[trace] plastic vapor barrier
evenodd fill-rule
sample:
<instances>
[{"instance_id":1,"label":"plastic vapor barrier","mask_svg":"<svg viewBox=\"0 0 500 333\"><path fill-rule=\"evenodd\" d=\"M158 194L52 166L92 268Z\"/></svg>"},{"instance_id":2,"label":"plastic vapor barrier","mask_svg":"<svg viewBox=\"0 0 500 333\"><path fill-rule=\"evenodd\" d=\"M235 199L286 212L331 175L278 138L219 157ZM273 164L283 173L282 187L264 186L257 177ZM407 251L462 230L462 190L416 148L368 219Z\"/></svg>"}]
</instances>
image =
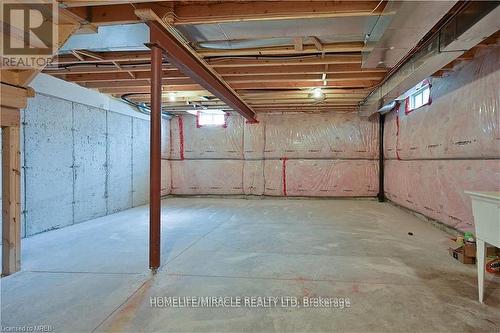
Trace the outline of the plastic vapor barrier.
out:
<instances>
[{"instance_id":1,"label":"plastic vapor barrier","mask_svg":"<svg viewBox=\"0 0 500 333\"><path fill-rule=\"evenodd\" d=\"M241 116L233 115L227 117L227 127L198 127L195 115L186 115L172 118L170 136L171 144L169 163L171 170L171 194L235 194L285 196L375 196L378 189L378 122L356 116L356 114L316 114L266 115L259 116L259 124L246 124ZM163 172L168 172L166 165Z\"/></svg>"},{"instance_id":2,"label":"plastic vapor barrier","mask_svg":"<svg viewBox=\"0 0 500 333\"><path fill-rule=\"evenodd\" d=\"M500 123L498 86L500 81L500 47L495 47L484 51L473 60L456 65L453 71L448 76L431 79L431 104L421 107L406 114L404 104L396 111L386 116L384 141L386 162L385 187L388 198L400 204L459 229L468 230L473 228L473 222L470 198L463 192L467 190L478 191L500 191Z\"/></svg>"},{"instance_id":3,"label":"plastic vapor barrier","mask_svg":"<svg viewBox=\"0 0 500 333\"><path fill-rule=\"evenodd\" d=\"M265 161L264 171L265 183L264 194L272 196L339 196L343 197L356 196L376 196L378 189L378 162L371 160L285 160L275 161Z\"/></svg>"},{"instance_id":4,"label":"plastic vapor barrier","mask_svg":"<svg viewBox=\"0 0 500 333\"><path fill-rule=\"evenodd\" d=\"M430 160L408 161L388 160L385 165L386 177L385 183L386 195L390 200L458 229L466 231L472 231L474 226L471 205L471 198L463 192L467 190L496 191L500 188L500 166L498 160Z\"/></svg>"}]
</instances>

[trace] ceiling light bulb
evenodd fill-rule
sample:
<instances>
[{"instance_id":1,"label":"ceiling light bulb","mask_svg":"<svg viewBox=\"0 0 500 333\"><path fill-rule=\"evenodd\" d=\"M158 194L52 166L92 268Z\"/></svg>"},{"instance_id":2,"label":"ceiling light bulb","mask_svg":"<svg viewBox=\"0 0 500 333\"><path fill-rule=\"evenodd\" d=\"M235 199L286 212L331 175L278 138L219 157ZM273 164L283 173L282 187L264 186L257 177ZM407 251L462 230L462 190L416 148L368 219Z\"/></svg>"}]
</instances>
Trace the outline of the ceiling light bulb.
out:
<instances>
[{"instance_id":1,"label":"ceiling light bulb","mask_svg":"<svg viewBox=\"0 0 500 333\"><path fill-rule=\"evenodd\" d=\"M320 99L324 97L323 90L322 92L321 88L316 88L314 89L313 90L313 97L316 99Z\"/></svg>"},{"instance_id":2,"label":"ceiling light bulb","mask_svg":"<svg viewBox=\"0 0 500 333\"><path fill-rule=\"evenodd\" d=\"M170 92L168 93L169 101L174 102L176 101L176 96L175 92Z\"/></svg>"}]
</instances>

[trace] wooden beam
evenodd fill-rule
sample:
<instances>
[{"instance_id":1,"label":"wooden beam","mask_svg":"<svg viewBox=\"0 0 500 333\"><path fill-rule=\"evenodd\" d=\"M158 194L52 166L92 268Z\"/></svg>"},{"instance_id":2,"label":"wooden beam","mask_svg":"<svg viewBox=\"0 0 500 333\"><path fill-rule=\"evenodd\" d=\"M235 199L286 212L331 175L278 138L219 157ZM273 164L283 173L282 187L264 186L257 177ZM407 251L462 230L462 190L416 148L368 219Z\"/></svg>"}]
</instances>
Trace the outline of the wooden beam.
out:
<instances>
[{"instance_id":1,"label":"wooden beam","mask_svg":"<svg viewBox=\"0 0 500 333\"><path fill-rule=\"evenodd\" d=\"M310 55L302 57L296 57L289 59L278 58L276 59L256 56L251 59L217 58L204 60L215 68L226 67L270 66L310 65L339 64L361 64L361 55L358 53L348 53L346 54L335 54L322 56L320 55ZM123 66L123 62L150 62L150 53L142 51L131 52L121 51L116 51L112 52L96 52L103 60L88 58L83 62L71 55L60 55L52 61L54 65L80 64L85 63L90 64L120 62Z\"/></svg>"},{"instance_id":2,"label":"wooden beam","mask_svg":"<svg viewBox=\"0 0 500 333\"><path fill-rule=\"evenodd\" d=\"M130 87L143 87L148 86L149 82L148 80L135 80L129 79L131 80L126 80L113 82L107 81L82 82L77 82L85 87L90 88L95 88L99 89L106 88L112 88L123 87L121 88ZM186 86L192 86L197 84L189 78L185 79L171 79L163 78L162 81L163 86L174 86L172 85L179 86L183 85Z\"/></svg>"},{"instance_id":3,"label":"wooden beam","mask_svg":"<svg viewBox=\"0 0 500 333\"><path fill-rule=\"evenodd\" d=\"M340 101L324 102L318 103L312 99L308 101L302 101L291 103L279 103L257 104L251 104L256 108L268 108L272 107L275 108L298 107L315 107L320 106L324 107L333 106L354 106L358 103L354 101Z\"/></svg>"},{"instance_id":4,"label":"wooden beam","mask_svg":"<svg viewBox=\"0 0 500 333\"><path fill-rule=\"evenodd\" d=\"M135 0L133 5L116 0L104 1L91 1L67 0L62 2L68 7L80 7L78 8L68 8L73 14L93 25L100 25L136 23L141 21L134 13L135 9L151 8L156 11L161 18L168 19L171 24L195 24L218 23L288 19L303 19L341 17L376 16L382 14L386 1L381 6L379 0L369 1L242 1L221 1L175 2L163 1L164 3Z\"/></svg>"},{"instance_id":5,"label":"wooden beam","mask_svg":"<svg viewBox=\"0 0 500 333\"><path fill-rule=\"evenodd\" d=\"M127 80L150 80L150 72L137 72L133 79L128 73L128 71L124 71L116 70L118 71L107 73L76 74L67 74L57 75L57 77L70 81L75 82L90 82L109 81L113 82ZM179 72L164 71L163 76L165 80L189 80L189 82L194 82L183 74Z\"/></svg>"},{"instance_id":6,"label":"wooden beam","mask_svg":"<svg viewBox=\"0 0 500 333\"><path fill-rule=\"evenodd\" d=\"M137 51L133 52L127 51L116 51L112 52L91 52L95 55L99 55L102 59L98 59L91 57L87 57L84 62L77 59L72 55L67 54L58 56L54 58L52 63L55 65L64 65L78 63L111 63L114 61L120 62L124 61L128 61L149 62L151 59L150 53L146 51Z\"/></svg>"},{"instance_id":7,"label":"wooden beam","mask_svg":"<svg viewBox=\"0 0 500 333\"><path fill-rule=\"evenodd\" d=\"M338 17L361 16L377 16L381 14L385 6L385 3L377 8L380 1L271 1L218 2L179 3L175 5L175 24L197 24L231 22L272 20L283 19L296 19L315 18Z\"/></svg>"},{"instance_id":8,"label":"wooden beam","mask_svg":"<svg viewBox=\"0 0 500 333\"><path fill-rule=\"evenodd\" d=\"M294 38L294 51L298 53L302 53L304 49L303 41L302 37L298 37Z\"/></svg>"},{"instance_id":9,"label":"wooden beam","mask_svg":"<svg viewBox=\"0 0 500 333\"><path fill-rule=\"evenodd\" d=\"M274 96L278 94L284 96L293 96L299 94L311 93L311 90L303 89L302 90L296 89L291 90L272 91L268 90L239 90L240 94L243 96L252 98L266 96ZM343 88L324 88L322 93L329 94L356 94L358 95L367 94L372 90L365 88L349 89Z\"/></svg>"},{"instance_id":10,"label":"wooden beam","mask_svg":"<svg viewBox=\"0 0 500 333\"><path fill-rule=\"evenodd\" d=\"M102 56L94 52L93 52L86 50L76 50L76 52L77 52L81 55L88 57L92 59L100 60L104 60ZM84 59L79 59L82 61L84 61Z\"/></svg>"},{"instance_id":11,"label":"wooden beam","mask_svg":"<svg viewBox=\"0 0 500 333\"><path fill-rule=\"evenodd\" d=\"M197 51L199 55L206 58L209 57L236 56L257 56L276 55L299 54L331 53L354 52L361 52L363 49L363 42L344 42L325 44L322 51L318 51L317 47L313 45L304 45L301 37L295 38L295 44L292 46L266 47L260 48L234 49L213 50L207 49L198 49Z\"/></svg>"},{"instance_id":12,"label":"wooden beam","mask_svg":"<svg viewBox=\"0 0 500 333\"><path fill-rule=\"evenodd\" d=\"M3 127L19 127L20 123L20 113L19 109L11 108L3 106L0 106L0 126Z\"/></svg>"},{"instance_id":13,"label":"wooden beam","mask_svg":"<svg viewBox=\"0 0 500 333\"><path fill-rule=\"evenodd\" d=\"M322 81L316 82L303 81L287 82L262 82L240 83L231 83L232 88L237 90L244 89L279 89L302 88L325 87L350 88L368 88L373 86L377 84L380 80L344 80L340 81L336 81L328 82L325 86Z\"/></svg>"},{"instance_id":14,"label":"wooden beam","mask_svg":"<svg viewBox=\"0 0 500 333\"><path fill-rule=\"evenodd\" d=\"M125 94L131 93L138 94L144 94L150 92L150 87L146 86L139 87L128 87L106 88L102 88L98 90L103 93L120 95ZM173 91L177 92L182 91L187 91L204 90L201 86L197 84L191 85L163 85L163 91Z\"/></svg>"},{"instance_id":15,"label":"wooden beam","mask_svg":"<svg viewBox=\"0 0 500 333\"><path fill-rule=\"evenodd\" d=\"M239 90L239 94L247 100L250 101L264 99L275 99L304 98L308 98L312 92L311 89L293 89L291 90ZM324 88L323 91L327 98L346 97L344 98L350 97L362 99L370 93L371 89L361 88L352 89L338 88ZM215 97L210 92L203 90L199 90L197 91L178 91L176 96L195 100L201 96ZM149 99L149 95L145 93L143 94L138 94L131 98L144 98Z\"/></svg>"},{"instance_id":16,"label":"wooden beam","mask_svg":"<svg viewBox=\"0 0 500 333\"><path fill-rule=\"evenodd\" d=\"M218 59L208 59L207 62L215 68L226 67L262 66L272 66L281 65L285 66L294 65L304 65L337 64L361 64L361 54L337 54L335 55L326 55L323 57L319 55L300 57L289 59L281 59L279 58L275 59L262 57L264 58L255 57L255 59L226 59L222 58Z\"/></svg>"},{"instance_id":17,"label":"wooden beam","mask_svg":"<svg viewBox=\"0 0 500 333\"><path fill-rule=\"evenodd\" d=\"M19 109L26 108L27 104L27 98L34 96L33 89L29 88L22 88L9 85L2 82L0 87L0 105L5 107Z\"/></svg>"},{"instance_id":18,"label":"wooden beam","mask_svg":"<svg viewBox=\"0 0 500 333\"><path fill-rule=\"evenodd\" d=\"M131 1L117 0L63 0L59 2L64 6L68 8L81 7L95 6L110 5L116 5L126 3L148 3L152 1L150 0L135 0ZM156 2L169 1L173 1L171 0L155 0Z\"/></svg>"},{"instance_id":19,"label":"wooden beam","mask_svg":"<svg viewBox=\"0 0 500 333\"><path fill-rule=\"evenodd\" d=\"M165 50L168 55L168 59L182 72L233 108L237 112L250 122L256 122L254 112L229 85L225 82L223 78L214 71L212 67L196 54L178 34L172 26L161 20L153 10L136 10L136 14L147 21L150 28L151 42L160 46Z\"/></svg>"},{"instance_id":20,"label":"wooden beam","mask_svg":"<svg viewBox=\"0 0 500 333\"><path fill-rule=\"evenodd\" d=\"M83 74L67 75L60 77L73 82L80 83L84 86L94 88L136 86L142 86L147 85L148 81L147 76L148 72L141 72L136 74L135 78L130 77L127 73L91 74ZM225 77L226 82L231 84L236 83L250 83L255 82L259 83L270 82L288 82L292 81L309 82L323 82L321 74L292 74L290 75L255 75L231 76ZM362 81L371 80L381 80L385 74L379 73L363 72L365 73L345 73L339 74L333 77L329 78L328 82L335 82L347 80L358 80ZM196 83L191 79L184 76L179 77L165 75L162 81L163 84L180 85L184 84L189 85Z\"/></svg>"},{"instance_id":21,"label":"wooden beam","mask_svg":"<svg viewBox=\"0 0 500 333\"><path fill-rule=\"evenodd\" d=\"M373 69L362 69L360 64L330 64L326 69L324 65L295 65L285 66L281 65L257 67L222 67L217 69L217 72L224 77L247 75L258 75L303 74L320 74L325 73L329 74L350 73L387 73L386 69L377 68ZM66 68L62 67L53 67L45 68L43 72L55 76L64 78L65 75L70 74L112 73L121 72L150 72L150 64L133 65L120 63L121 70L115 67L117 66L98 64L91 64L83 66L74 66ZM179 70L171 65L163 64L164 76L186 77Z\"/></svg>"},{"instance_id":22,"label":"wooden beam","mask_svg":"<svg viewBox=\"0 0 500 333\"><path fill-rule=\"evenodd\" d=\"M380 80L373 80L360 79L356 80L345 80L328 82L325 86L322 81L296 81L274 82L250 82L230 83L231 87L236 90L261 89L290 89L294 88L299 89L308 89L316 87L329 88L369 88L377 84ZM96 83L81 84L86 87L98 88L101 92L115 94L124 93L148 93L150 88L144 81L136 82L133 80L129 80L122 84L115 84L110 82L101 87L97 87ZM163 91L177 91L200 90L200 86L196 84L186 82L182 82L182 84L169 84L163 85Z\"/></svg>"},{"instance_id":23,"label":"wooden beam","mask_svg":"<svg viewBox=\"0 0 500 333\"><path fill-rule=\"evenodd\" d=\"M293 112L296 113L309 113L313 114L334 112L337 113L346 113L357 112L357 106L348 106L344 107L340 106L338 107L316 107L310 108L298 107L276 108L265 108L255 110L258 114L273 113L277 113L284 114Z\"/></svg>"},{"instance_id":24,"label":"wooden beam","mask_svg":"<svg viewBox=\"0 0 500 333\"><path fill-rule=\"evenodd\" d=\"M74 15L79 17L89 23L95 26L125 24L138 23L144 20L135 15L135 10L151 9L163 20L172 21L168 18L173 18L173 2L160 4L161 1L150 2L152 1L139 1L140 3L124 3L124 1L112 1L108 2L102 2L92 7L78 6L78 8L73 8L76 6L69 6L68 10Z\"/></svg>"},{"instance_id":25,"label":"wooden beam","mask_svg":"<svg viewBox=\"0 0 500 333\"><path fill-rule=\"evenodd\" d=\"M2 130L2 275L5 276L19 271L21 267L21 226L20 183L20 150L19 146L20 142L19 127L3 127Z\"/></svg>"},{"instance_id":26,"label":"wooden beam","mask_svg":"<svg viewBox=\"0 0 500 333\"><path fill-rule=\"evenodd\" d=\"M307 101L314 101L314 98L312 96L312 92L306 96L302 97L288 98L279 98L257 99L247 99L248 103L253 105L264 104L279 104L290 103L288 104L301 103ZM327 101L352 101L356 102L362 100L363 98L358 96L350 97L334 97L330 95L324 99Z\"/></svg>"},{"instance_id":27,"label":"wooden beam","mask_svg":"<svg viewBox=\"0 0 500 333\"><path fill-rule=\"evenodd\" d=\"M81 61L84 61L84 58L75 50L71 50L71 52L70 50L71 54Z\"/></svg>"},{"instance_id":28,"label":"wooden beam","mask_svg":"<svg viewBox=\"0 0 500 333\"><path fill-rule=\"evenodd\" d=\"M266 98L245 98L248 104L255 106L261 104L276 104L310 102L315 100L311 97L311 93L309 93L299 97L286 97L278 96L274 98L270 96ZM208 101L204 99L194 97L190 98L180 98L178 97L176 102L171 102L166 95L164 98L164 102L169 105L181 105L185 106L187 101L195 103L199 103L205 105L219 105L223 104L220 100L216 99ZM354 96L327 94L325 100L339 101L358 102L362 101L366 95L362 96L352 95ZM138 96L133 96L129 99L136 101L149 102L149 95L136 95Z\"/></svg>"},{"instance_id":29,"label":"wooden beam","mask_svg":"<svg viewBox=\"0 0 500 333\"><path fill-rule=\"evenodd\" d=\"M57 77L63 76L67 74L81 74L104 73L134 72L150 72L151 68L150 64L133 65L114 62L120 65L120 68L113 65L107 64L87 64L83 66L71 66L66 68L64 67L49 67L45 68L43 72ZM168 71L169 76L185 77L178 69L170 65L164 64L163 67L163 72Z\"/></svg>"},{"instance_id":30,"label":"wooden beam","mask_svg":"<svg viewBox=\"0 0 500 333\"><path fill-rule=\"evenodd\" d=\"M291 74L289 75L256 75L230 76L226 77L226 81L230 83L239 83L262 82L287 82L294 81L323 82L322 75L320 74ZM376 72L374 73L366 72L364 73L341 73L333 76L327 80L330 82L349 80L381 80L385 74Z\"/></svg>"},{"instance_id":31,"label":"wooden beam","mask_svg":"<svg viewBox=\"0 0 500 333\"><path fill-rule=\"evenodd\" d=\"M32 80L36 75L39 71L38 69L30 68L4 68L0 70L0 81L8 85L20 87L26 87L28 83L32 81Z\"/></svg>"}]
</instances>

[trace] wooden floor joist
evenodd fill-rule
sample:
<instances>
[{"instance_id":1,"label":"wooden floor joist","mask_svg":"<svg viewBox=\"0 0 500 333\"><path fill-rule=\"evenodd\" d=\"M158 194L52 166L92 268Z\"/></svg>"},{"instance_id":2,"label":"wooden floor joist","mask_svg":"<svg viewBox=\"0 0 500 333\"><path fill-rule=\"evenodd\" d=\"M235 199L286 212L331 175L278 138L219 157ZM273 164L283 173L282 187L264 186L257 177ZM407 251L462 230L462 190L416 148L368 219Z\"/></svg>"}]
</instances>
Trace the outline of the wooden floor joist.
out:
<instances>
[{"instance_id":1,"label":"wooden floor joist","mask_svg":"<svg viewBox=\"0 0 500 333\"><path fill-rule=\"evenodd\" d=\"M387 68L362 69L362 52L368 51L365 44L360 38L346 39L323 35L275 35L276 43L270 43L271 37L260 47L252 46L252 41L257 42L265 37L259 35L233 38L229 35L222 40L215 35L204 40L201 35L195 38L185 33L187 24L194 28L200 24L220 24L218 30L232 29L225 23L235 22L251 25L266 24L275 20L323 19L319 24L326 18L376 16L383 12L387 1L300 1L202 2L144 1L138 0L131 4L123 0L96 1L84 0L63 0L66 10L84 23L97 27L103 25L143 22L154 20L163 26L197 58L234 93L241 94L243 103L267 107L288 105L295 108L300 104L307 111L308 103L316 102L310 95L310 89L320 88L324 91L335 89L357 90L344 92L345 99L336 94L326 94L327 101L346 102L353 106L362 101L387 73ZM125 96L132 102L148 103L150 90L151 64L151 53L146 51L102 51L79 49L59 55L45 72L54 76L119 98ZM178 100L184 103L196 102L201 105L212 106L226 104L216 98L208 103L207 98L213 96L174 66L175 61L167 55L162 64L162 89L164 93L173 92L186 97ZM228 43L226 48L209 48L206 43ZM265 91L277 95L256 97L252 94ZM166 96L161 97L165 107L174 107ZM239 43L231 44L232 40L236 42L246 41L247 47L235 47ZM299 94L286 99L280 95Z\"/></svg>"},{"instance_id":2,"label":"wooden floor joist","mask_svg":"<svg viewBox=\"0 0 500 333\"><path fill-rule=\"evenodd\" d=\"M134 10L138 8L152 7L164 16L170 18L173 25L188 24L198 24L221 23L288 19L293 20L297 19L365 16L378 16L384 11L385 1L381 4L379 0L367 1L294 1L293 5L285 1L274 2L266 1L242 1L238 3L231 1L195 1L179 2L174 4L169 1L161 0L154 3L150 0L134 0L132 4L117 0L102 1L76 0L65 0L61 3L70 8L73 14L85 19L89 18L89 23L96 26L103 25L133 23L137 23L141 20L135 15Z\"/></svg>"}]
</instances>

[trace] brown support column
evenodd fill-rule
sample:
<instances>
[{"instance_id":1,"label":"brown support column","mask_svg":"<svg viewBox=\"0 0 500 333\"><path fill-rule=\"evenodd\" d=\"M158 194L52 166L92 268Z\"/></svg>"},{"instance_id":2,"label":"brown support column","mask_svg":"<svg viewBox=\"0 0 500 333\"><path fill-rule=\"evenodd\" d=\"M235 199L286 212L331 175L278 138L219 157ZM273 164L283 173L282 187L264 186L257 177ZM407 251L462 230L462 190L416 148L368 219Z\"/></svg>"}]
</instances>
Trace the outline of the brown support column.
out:
<instances>
[{"instance_id":1,"label":"brown support column","mask_svg":"<svg viewBox=\"0 0 500 333\"><path fill-rule=\"evenodd\" d=\"M20 150L19 146L20 142L19 127L2 127L2 225L2 275L5 276L16 272L20 270L21 262L21 241L20 237L21 233L20 222L21 224L20 203Z\"/></svg>"},{"instance_id":2,"label":"brown support column","mask_svg":"<svg viewBox=\"0 0 500 333\"><path fill-rule=\"evenodd\" d=\"M150 240L149 263L150 268L154 273L160 265L161 237L161 111L162 77L162 66L163 50L155 44L151 44L151 114L150 147Z\"/></svg>"}]
</instances>

